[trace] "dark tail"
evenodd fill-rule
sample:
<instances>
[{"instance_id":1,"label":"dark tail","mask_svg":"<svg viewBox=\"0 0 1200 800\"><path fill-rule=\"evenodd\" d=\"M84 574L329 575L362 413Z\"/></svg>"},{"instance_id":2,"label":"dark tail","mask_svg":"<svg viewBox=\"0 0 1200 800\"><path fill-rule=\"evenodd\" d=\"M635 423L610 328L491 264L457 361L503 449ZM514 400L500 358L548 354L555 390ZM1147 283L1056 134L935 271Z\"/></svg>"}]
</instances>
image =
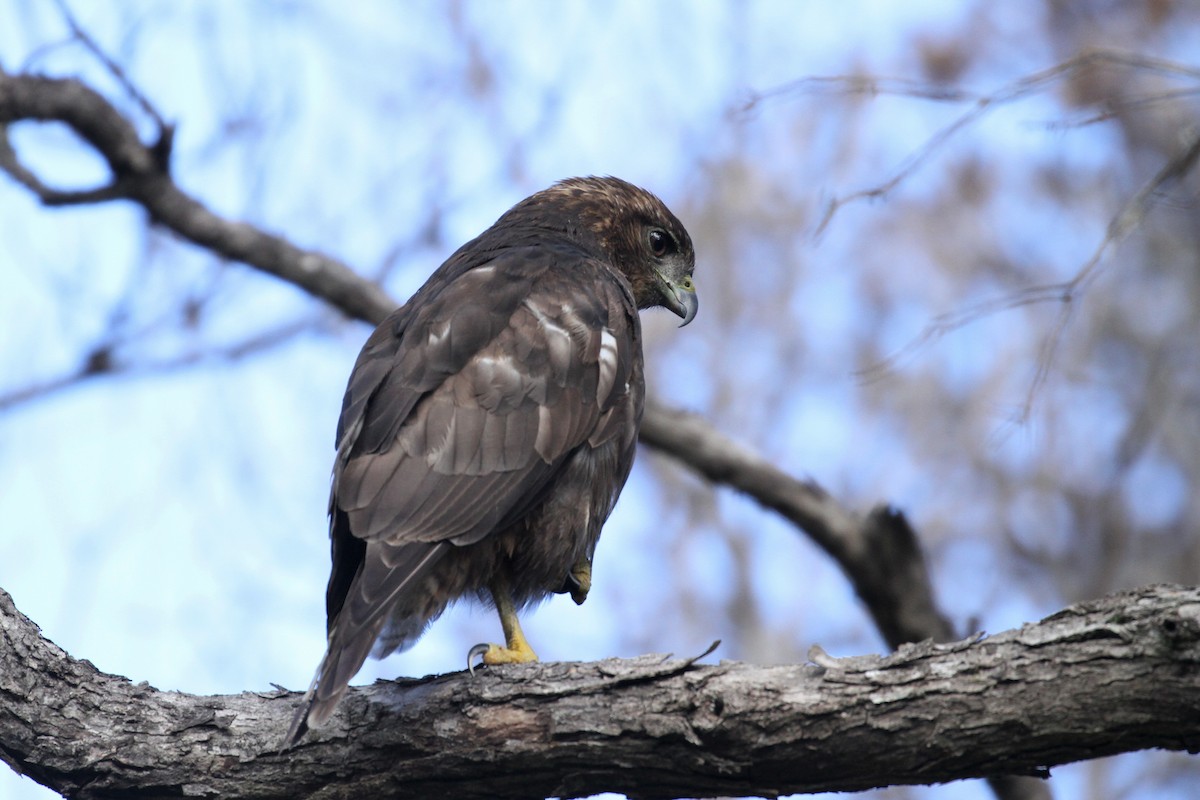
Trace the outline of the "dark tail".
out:
<instances>
[{"instance_id":1,"label":"dark tail","mask_svg":"<svg viewBox=\"0 0 1200 800\"><path fill-rule=\"evenodd\" d=\"M333 712L348 688L349 682L362 666L370 652L386 618L382 613L370 628L358 628L348 642L338 642L340 629L336 626L330 635L328 647L315 676L294 717L285 740L285 747L291 747L298 743L310 728L322 725Z\"/></svg>"},{"instance_id":2,"label":"dark tail","mask_svg":"<svg viewBox=\"0 0 1200 800\"><path fill-rule=\"evenodd\" d=\"M329 631L327 649L314 678L295 715L284 742L284 748L296 745L310 729L322 725L331 715L348 688L349 682L360 669L371 651L393 607L404 592L415 588L450 545L443 543L420 543L398 547L380 542L370 542L362 568L353 580L345 602Z\"/></svg>"}]
</instances>

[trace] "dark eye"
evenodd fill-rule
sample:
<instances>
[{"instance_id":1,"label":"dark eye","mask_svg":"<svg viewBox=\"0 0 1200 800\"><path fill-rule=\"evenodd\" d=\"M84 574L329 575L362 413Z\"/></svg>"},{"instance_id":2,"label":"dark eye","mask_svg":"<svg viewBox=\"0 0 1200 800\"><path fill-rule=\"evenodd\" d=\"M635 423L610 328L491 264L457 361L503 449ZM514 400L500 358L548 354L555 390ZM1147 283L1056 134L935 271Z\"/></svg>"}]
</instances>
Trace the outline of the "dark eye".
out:
<instances>
[{"instance_id":1,"label":"dark eye","mask_svg":"<svg viewBox=\"0 0 1200 800\"><path fill-rule=\"evenodd\" d=\"M670 236L664 230L657 228L652 228L648 234L648 240L651 251L657 257L661 257L665 255L673 249L673 242Z\"/></svg>"}]
</instances>

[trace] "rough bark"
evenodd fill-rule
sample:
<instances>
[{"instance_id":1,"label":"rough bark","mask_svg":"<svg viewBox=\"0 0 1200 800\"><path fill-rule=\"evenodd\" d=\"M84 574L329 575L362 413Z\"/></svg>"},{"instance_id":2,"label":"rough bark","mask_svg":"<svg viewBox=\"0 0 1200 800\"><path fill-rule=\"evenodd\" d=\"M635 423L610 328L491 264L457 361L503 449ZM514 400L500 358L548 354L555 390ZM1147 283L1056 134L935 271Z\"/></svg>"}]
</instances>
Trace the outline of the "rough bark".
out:
<instances>
[{"instance_id":1,"label":"rough bark","mask_svg":"<svg viewBox=\"0 0 1200 800\"><path fill-rule=\"evenodd\" d=\"M1045 776L1053 765L1146 748L1200 750L1200 588L1156 586L1081 604L1014 631L947 644L907 644L891 655L833 659L815 648L810 665L765 667L726 661L712 667L660 656L586 663L549 663L493 668L473 678L462 673L353 688L330 723L290 751L277 749L300 693L283 691L207 697L162 691L103 673L57 648L0 591L0 758L17 770L70 797L376 798L574 797L610 790L636 797L755 795L844 790L1014 774Z\"/></svg>"}]
</instances>

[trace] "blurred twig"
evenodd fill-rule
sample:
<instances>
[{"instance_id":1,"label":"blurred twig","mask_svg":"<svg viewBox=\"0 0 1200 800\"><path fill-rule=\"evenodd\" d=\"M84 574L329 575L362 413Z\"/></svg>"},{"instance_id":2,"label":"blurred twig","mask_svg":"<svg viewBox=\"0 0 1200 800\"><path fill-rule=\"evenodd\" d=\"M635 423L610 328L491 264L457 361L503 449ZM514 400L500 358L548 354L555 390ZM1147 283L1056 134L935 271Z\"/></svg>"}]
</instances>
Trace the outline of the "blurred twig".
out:
<instances>
[{"instance_id":1,"label":"blurred twig","mask_svg":"<svg viewBox=\"0 0 1200 800\"><path fill-rule=\"evenodd\" d=\"M262 331L235 343L189 351L169 358L124 360L119 355L120 341L103 340L94 345L77 368L64 374L0 393L0 413L80 386L96 378L122 376L160 375L210 363L235 361L270 350L288 342L299 334L319 327L322 323L320 316L296 320Z\"/></svg>"},{"instance_id":2,"label":"blurred twig","mask_svg":"<svg viewBox=\"0 0 1200 800\"><path fill-rule=\"evenodd\" d=\"M170 128L157 109L130 79L120 64L108 55L95 40L79 23L65 0L55 0L60 12L68 26L72 37L79 42L99 61L103 64L106 70L116 78L122 88L156 124L160 131Z\"/></svg>"},{"instance_id":3,"label":"blurred twig","mask_svg":"<svg viewBox=\"0 0 1200 800\"><path fill-rule=\"evenodd\" d=\"M909 154L891 176L878 184L830 199L814 231L814 236L821 236L839 210L846 205L861 200L882 199L936 154L948 140L992 110L1043 91L1075 73L1101 65L1115 66L1200 81L1200 69L1173 61L1113 50L1089 50L1046 69L1022 77L988 93L973 92L932 83L884 77L852 76L809 77L754 94L737 110L742 114L748 114L767 101L795 95L836 93L840 95L903 96L949 103L972 103L971 107L954 120L936 131L919 147ZM1180 93L1172 92L1126 102L1143 103L1176 98ZM1189 94L1200 93L1200 87L1192 87L1179 92Z\"/></svg>"},{"instance_id":4,"label":"blurred twig","mask_svg":"<svg viewBox=\"0 0 1200 800\"><path fill-rule=\"evenodd\" d=\"M1172 157L1132 196L1110 222L1104 237L1074 275L1066 281L1034 286L997 298L988 299L936 317L914 338L894 353L860 371L858 375L868 377L881 375L943 335L986 317L1019 307L1051 302L1060 304L1059 314L1052 329L1044 337L1039 352L1035 374L1015 422L1019 424L1028 418L1036 396L1050 373L1061 337L1077 306L1077 302L1102 271L1104 257L1144 221L1157 195L1165 185L1186 175L1200 159L1200 133L1193 132L1188 142Z\"/></svg>"}]
</instances>

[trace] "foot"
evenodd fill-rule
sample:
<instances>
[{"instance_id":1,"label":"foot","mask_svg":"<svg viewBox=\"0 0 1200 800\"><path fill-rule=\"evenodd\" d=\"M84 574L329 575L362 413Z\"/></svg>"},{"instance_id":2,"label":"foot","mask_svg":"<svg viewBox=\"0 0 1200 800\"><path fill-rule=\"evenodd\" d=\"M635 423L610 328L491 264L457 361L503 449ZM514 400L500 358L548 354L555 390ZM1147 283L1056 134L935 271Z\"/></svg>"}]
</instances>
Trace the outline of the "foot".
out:
<instances>
[{"instance_id":1,"label":"foot","mask_svg":"<svg viewBox=\"0 0 1200 800\"><path fill-rule=\"evenodd\" d=\"M471 648L468 654L468 668L471 674L474 675L475 659L480 657L482 665L492 665L516 663L529 663L538 661L537 655L523 639L514 647L505 647L497 644L485 643L478 644Z\"/></svg>"},{"instance_id":2,"label":"foot","mask_svg":"<svg viewBox=\"0 0 1200 800\"><path fill-rule=\"evenodd\" d=\"M521 629L511 594L506 573L498 571L489 584L489 590L505 635L506 647L495 644L480 644L472 647L468 654L468 669L474 675L473 661L477 657L481 657L482 663L488 665L536 662L537 656L528 643Z\"/></svg>"},{"instance_id":3,"label":"foot","mask_svg":"<svg viewBox=\"0 0 1200 800\"><path fill-rule=\"evenodd\" d=\"M569 592L573 600L577 605L581 605L586 599L590 590L591 582L591 562L586 560L581 560L573 566L560 592Z\"/></svg>"}]
</instances>

